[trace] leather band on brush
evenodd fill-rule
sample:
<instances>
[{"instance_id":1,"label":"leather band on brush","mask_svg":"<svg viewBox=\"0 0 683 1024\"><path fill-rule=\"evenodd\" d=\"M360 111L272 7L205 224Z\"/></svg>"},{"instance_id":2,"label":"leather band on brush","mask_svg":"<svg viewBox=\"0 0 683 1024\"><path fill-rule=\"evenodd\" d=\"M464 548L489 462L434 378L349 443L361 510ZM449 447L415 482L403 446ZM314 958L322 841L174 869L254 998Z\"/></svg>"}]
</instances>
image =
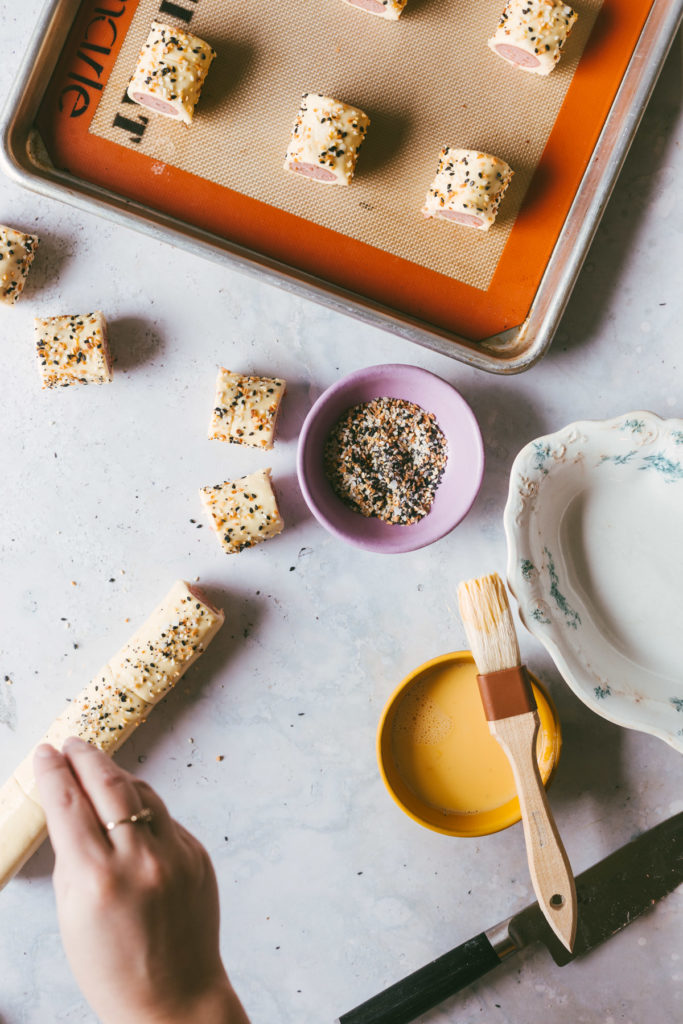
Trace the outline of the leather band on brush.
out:
<instances>
[{"instance_id":1,"label":"leather band on brush","mask_svg":"<svg viewBox=\"0 0 683 1024\"><path fill-rule=\"evenodd\" d=\"M524 665L477 676L481 696L485 714L488 721L493 721L510 717L536 710L537 706L528 674Z\"/></svg>"}]
</instances>

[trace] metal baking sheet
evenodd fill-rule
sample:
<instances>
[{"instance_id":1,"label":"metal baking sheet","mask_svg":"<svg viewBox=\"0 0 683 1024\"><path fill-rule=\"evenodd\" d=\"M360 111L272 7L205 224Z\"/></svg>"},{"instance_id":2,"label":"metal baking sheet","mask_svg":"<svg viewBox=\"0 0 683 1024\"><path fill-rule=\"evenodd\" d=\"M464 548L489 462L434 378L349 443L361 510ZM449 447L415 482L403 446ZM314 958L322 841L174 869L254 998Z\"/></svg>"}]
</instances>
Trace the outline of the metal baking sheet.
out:
<instances>
[{"instance_id":1,"label":"metal baking sheet","mask_svg":"<svg viewBox=\"0 0 683 1024\"><path fill-rule=\"evenodd\" d=\"M497 373L514 373L532 366L549 345L610 192L681 17L683 0L604 0L596 27L586 19L586 31L562 73L553 72L556 110L543 108L533 126L540 159L521 175L514 204L522 211L482 244L481 233L460 229L460 269L454 265L453 282L443 272L443 233L429 251L401 253L400 233L382 243L389 252L367 245L367 231L381 235L385 221L371 212L359 214L355 204L368 209L386 183L376 149L376 168L335 197L321 219L286 204L300 202L296 194L270 208L233 189L217 209L238 210L240 222L215 223L175 205L172 187L167 204L155 202L159 188L144 190L145 174L153 185L160 168L168 177L164 156L180 126L156 117L144 145L148 153L135 152L135 133L111 131L111 124L134 123L140 108L118 107L127 67L149 14L169 14L181 25L203 10L210 17L205 33L200 16L189 27L213 41L220 35L215 5L195 7L144 0L53 0L46 9L2 119L2 158L6 171L27 187L93 210L204 255L273 277L279 284L477 367ZM251 222L279 225L281 238L293 224L299 238L310 242L310 263L238 228ZM390 33L395 28L338 2L329 7L335 50L344 53L344 33L369 22ZM349 70L348 55L338 65L328 60L325 82L345 82L344 99L373 95L364 77L365 57ZM485 136L510 147L519 141L519 126L509 124L514 105L489 114ZM398 284L386 288L381 278L366 285L352 272L363 260L400 269ZM224 182L211 182L212 169L193 165L190 147L188 180L207 191L206 208ZM413 42L423 32L416 65L433 29L426 18L403 26ZM219 127L231 110L220 111L221 89L206 105ZM490 55L498 92L505 91L507 66ZM472 135L473 115L462 103L463 113L451 119ZM515 79L545 87L543 104L552 101L545 82L509 69ZM600 0L576 1L580 15L594 17ZM68 104L93 109L68 121L63 115ZM197 139L212 129L209 115L201 129L177 140ZM376 92L370 112L386 108L388 97ZM184 174L180 157L168 159L171 174ZM328 265L318 257L322 248L340 254ZM434 17L450 14L441 0L434 0ZM240 26L235 22L225 30L233 47ZM549 138L540 134L542 115L551 118ZM268 66L258 69L261 88L267 82ZM384 121L384 137L395 130L395 120ZM432 121L445 103L437 95ZM422 253L438 262L425 269ZM278 83L278 96L286 89L287 76ZM246 24L249 5L238 8ZM426 5L415 0L417 17ZM279 97L283 113L290 101ZM257 93L252 83L245 100Z\"/></svg>"}]
</instances>

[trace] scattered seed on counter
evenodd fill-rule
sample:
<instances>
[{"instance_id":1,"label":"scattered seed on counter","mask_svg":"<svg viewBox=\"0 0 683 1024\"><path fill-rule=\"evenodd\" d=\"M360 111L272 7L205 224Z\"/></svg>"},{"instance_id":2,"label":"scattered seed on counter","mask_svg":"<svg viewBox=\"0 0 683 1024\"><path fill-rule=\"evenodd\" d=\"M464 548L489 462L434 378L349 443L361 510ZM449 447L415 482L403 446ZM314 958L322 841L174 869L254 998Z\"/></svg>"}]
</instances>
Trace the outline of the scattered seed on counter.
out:
<instances>
[{"instance_id":1,"label":"scattered seed on counter","mask_svg":"<svg viewBox=\"0 0 683 1024\"><path fill-rule=\"evenodd\" d=\"M367 517L376 517L388 523L407 525L417 522L429 512L447 462L447 442L433 415L415 404L402 399L383 397L350 408L334 426L326 442L324 453L325 472L335 492L349 507Z\"/></svg>"}]
</instances>

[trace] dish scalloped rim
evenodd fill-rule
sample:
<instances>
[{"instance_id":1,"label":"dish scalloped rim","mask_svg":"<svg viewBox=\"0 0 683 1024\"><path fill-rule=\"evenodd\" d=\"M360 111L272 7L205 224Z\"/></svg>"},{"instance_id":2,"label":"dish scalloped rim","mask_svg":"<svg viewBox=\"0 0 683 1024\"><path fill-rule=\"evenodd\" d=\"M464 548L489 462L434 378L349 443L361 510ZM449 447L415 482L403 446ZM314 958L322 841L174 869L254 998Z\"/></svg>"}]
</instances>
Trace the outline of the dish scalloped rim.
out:
<instances>
[{"instance_id":1,"label":"dish scalloped rim","mask_svg":"<svg viewBox=\"0 0 683 1024\"><path fill-rule=\"evenodd\" d=\"M567 684L590 709L615 724L655 735L683 753L683 686L666 700L639 694L635 697L617 689L615 681L600 676L589 660L580 672L576 667L583 629L580 614L563 593L567 588L559 576L550 544L558 540L564 509L542 503L567 468L580 464L587 475L608 463L627 475L651 471L643 480L657 474L669 484L683 486L683 419L664 419L648 411L634 411L607 420L578 420L555 432L534 439L518 453L511 470L508 497L504 513L504 526L508 549L507 577L510 589L518 603L520 617L526 629L545 646ZM543 547L542 565L531 554ZM601 666L600 650L595 649L594 666ZM555 537L544 541L554 524ZM680 460L671 454L680 446ZM666 718L667 727L662 727L661 718Z\"/></svg>"}]
</instances>

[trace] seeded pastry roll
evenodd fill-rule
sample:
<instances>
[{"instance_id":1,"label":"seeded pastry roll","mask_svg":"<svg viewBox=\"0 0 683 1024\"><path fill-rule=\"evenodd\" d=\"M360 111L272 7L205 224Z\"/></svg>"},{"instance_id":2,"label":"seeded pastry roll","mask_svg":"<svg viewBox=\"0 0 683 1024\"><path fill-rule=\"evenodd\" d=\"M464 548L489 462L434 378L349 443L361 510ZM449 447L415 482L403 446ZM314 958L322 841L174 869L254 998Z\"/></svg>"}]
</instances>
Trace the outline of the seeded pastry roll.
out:
<instances>
[{"instance_id":1,"label":"seeded pastry roll","mask_svg":"<svg viewBox=\"0 0 683 1024\"><path fill-rule=\"evenodd\" d=\"M221 545L226 553L236 553L279 534L284 528L272 487L269 468L236 480L202 488L200 494L205 509Z\"/></svg>"},{"instance_id":2,"label":"seeded pastry roll","mask_svg":"<svg viewBox=\"0 0 683 1024\"><path fill-rule=\"evenodd\" d=\"M508 0L495 34L488 42L490 49L509 63L523 70L545 76L551 72L560 59L563 47L577 18L577 14L567 5L559 0Z\"/></svg>"},{"instance_id":3,"label":"seeded pastry roll","mask_svg":"<svg viewBox=\"0 0 683 1024\"><path fill-rule=\"evenodd\" d=\"M506 162L489 154L446 146L441 152L436 176L428 190L422 212L426 218L442 218L463 225L487 231L495 221L501 200L514 173Z\"/></svg>"},{"instance_id":4,"label":"seeded pastry roll","mask_svg":"<svg viewBox=\"0 0 683 1024\"><path fill-rule=\"evenodd\" d=\"M203 652L223 624L224 613L210 604L197 588L179 580L146 622L55 720L39 742L46 742L60 748L68 737L77 736L111 755L116 751ZM41 806L33 770L34 748L0 789L0 890L18 871L46 837L45 817Z\"/></svg>"},{"instance_id":5,"label":"seeded pastry roll","mask_svg":"<svg viewBox=\"0 0 683 1024\"><path fill-rule=\"evenodd\" d=\"M34 319L36 349L43 388L65 387L74 384L104 383L113 380L113 373L107 338L107 324L101 311L81 315L68 315Z\"/></svg>"},{"instance_id":6,"label":"seeded pastry roll","mask_svg":"<svg viewBox=\"0 0 683 1024\"><path fill-rule=\"evenodd\" d=\"M406 4L407 0L343 0L348 4L362 9L370 13L384 18L387 20L398 20Z\"/></svg>"},{"instance_id":7,"label":"seeded pastry roll","mask_svg":"<svg viewBox=\"0 0 683 1024\"><path fill-rule=\"evenodd\" d=\"M302 103L294 123L284 165L284 169L326 184L348 185L353 177L359 149L365 137L370 121L369 117L361 110L331 98L313 93L305 93L302 98Z\"/></svg>"},{"instance_id":8,"label":"seeded pastry roll","mask_svg":"<svg viewBox=\"0 0 683 1024\"><path fill-rule=\"evenodd\" d=\"M39 241L37 236L22 233L10 227L0 225L0 302L13 305L23 290Z\"/></svg>"},{"instance_id":9,"label":"seeded pastry roll","mask_svg":"<svg viewBox=\"0 0 683 1024\"><path fill-rule=\"evenodd\" d=\"M209 429L209 438L234 443L239 443L267 449L272 449L277 415L287 382L280 379L240 375L221 367L218 374L216 385L215 403Z\"/></svg>"},{"instance_id":10,"label":"seeded pastry roll","mask_svg":"<svg viewBox=\"0 0 683 1024\"><path fill-rule=\"evenodd\" d=\"M211 63L216 55L212 47L201 39L181 29L154 21L147 39L141 50L135 70L127 89L130 99L154 112L182 121L189 126L192 122L194 110Z\"/></svg>"}]
</instances>

